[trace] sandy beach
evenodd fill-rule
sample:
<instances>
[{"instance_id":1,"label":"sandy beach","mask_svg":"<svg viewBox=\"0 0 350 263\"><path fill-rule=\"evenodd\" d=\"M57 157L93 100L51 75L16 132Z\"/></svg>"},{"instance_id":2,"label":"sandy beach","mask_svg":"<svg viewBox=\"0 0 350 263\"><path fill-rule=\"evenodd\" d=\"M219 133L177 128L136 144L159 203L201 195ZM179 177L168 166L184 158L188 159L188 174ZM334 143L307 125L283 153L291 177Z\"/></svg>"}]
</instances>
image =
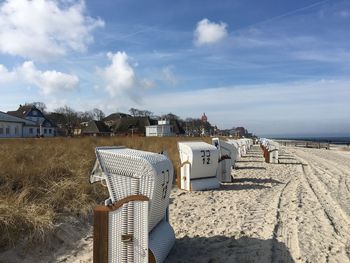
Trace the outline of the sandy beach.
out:
<instances>
[{"instance_id":1,"label":"sandy beach","mask_svg":"<svg viewBox=\"0 0 350 263\"><path fill-rule=\"evenodd\" d=\"M165 262L314 262L350 262L350 152L346 151L289 147L280 147L280 164L268 164L263 161L262 152L258 146L254 146L237 164L233 172L234 182L222 185L217 191L187 192L174 188L171 194L170 219L176 234L176 243ZM63 224L57 234L57 238L49 250L33 249L25 255L17 250L13 250L0 254L0 262L92 262L92 230L89 224L80 224L72 219L71 223Z\"/></svg>"}]
</instances>

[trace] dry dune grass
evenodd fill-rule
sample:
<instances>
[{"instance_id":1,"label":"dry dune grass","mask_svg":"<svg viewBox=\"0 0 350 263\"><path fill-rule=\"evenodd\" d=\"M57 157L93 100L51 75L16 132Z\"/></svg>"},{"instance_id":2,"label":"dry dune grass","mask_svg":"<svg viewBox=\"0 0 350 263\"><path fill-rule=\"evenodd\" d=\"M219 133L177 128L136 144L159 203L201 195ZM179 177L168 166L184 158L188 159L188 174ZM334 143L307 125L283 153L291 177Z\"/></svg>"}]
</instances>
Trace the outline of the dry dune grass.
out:
<instances>
[{"instance_id":1,"label":"dry dune grass","mask_svg":"<svg viewBox=\"0 0 350 263\"><path fill-rule=\"evenodd\" d=\"M94 150L96 146L108 146L123 145L127 147L154 152L166 150L175 167L179 162L177 146L177 141L184 140L193 140L193 138L170 137L166 138L127 137L96 138L88 138L16 139L0 140L0 247L14 246L20 239L25 239L27 244L43 241L52 233L57 222L67 216L74 216L85 220L91 212L96 202L103 200L107 192L99 186L91 186L87 180L95 160ZM208 143L211 138L204 138Z\"/></svg>"}]
</instances>

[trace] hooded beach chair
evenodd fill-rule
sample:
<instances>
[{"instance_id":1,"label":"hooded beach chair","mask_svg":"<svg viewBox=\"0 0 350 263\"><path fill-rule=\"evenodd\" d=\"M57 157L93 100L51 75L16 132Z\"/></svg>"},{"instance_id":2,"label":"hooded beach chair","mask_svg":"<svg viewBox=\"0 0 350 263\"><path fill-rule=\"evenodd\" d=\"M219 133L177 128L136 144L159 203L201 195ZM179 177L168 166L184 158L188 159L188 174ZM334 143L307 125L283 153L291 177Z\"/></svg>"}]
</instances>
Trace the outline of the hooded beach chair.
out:
<instances>
[{"instance_id":1,"label":"hooded beach chair","mask_svg":"<svg viewBox=\"0 0 350 263\"><path fill-rule=\"evenodd\" d=\"M165 155L119 147L96 147L96 154L97 159L90 178L90 182L105 181L109 194L109 198L105 200L104 205L98 205L94 212L94 230L93 253L94 263L101 262L132 263L163 262L167 256L175 241L174 231L169 223L168 213L169 197L172 185L173 175L173 167L170 161Z\"/></svg>"},{"instance_id":2,"label":"hooded beach chair","mask_svg":"<svg viewBox=\"0 0 350 263\"><path fill-rule=\"evenodd\" d=\"M237 154L236 157L236 161L240 159L241 157L241 150L240 145L238 141L239 140L231 139L227 139L228 143L233 145Z\"/></svg>"},{"instance_id":3,"label":"hooded beach chair","mask_svg":"<svg viewBox=\"0 0 350 263\"><path fill-rule=\"evenodd\" d=\"M237 157L237 153L236 149L233 145L226 141L221 140L218 138L214 138L212 139L212 143L219 151L219 162L217 172L217 177L220 182L232 182L232 168L234 165Z\"/></svg>"},{"instance_id":4,"label":"hooded beach chair","mask_svg":"<svg viewBox=\"0 0 350 263\"><path fill-rule=\"evenodd\" d=\"M183 142L178 142L178 146L181 164L180 165L180 173L177 178L178 186L179 188L191 191L211 189L215 189L220 187L220 185L216 175L218 164L219 153L217 148L210 144L204 142L198 141L185 141Z\"/></svg>"},{"instance_id":5,"label":"hooded beach chair","mask_svg":"<svg viewBox=\"0 0 350 263\"><path fill-rule=\"evenodd\" d=\"M268 146L267 146L269 154L269 163L279 163L278 154L279 156L279 144L277 142L270 140L268 142Z\"/></svg>"},{"instance_id":6,"label":"hooded beach chair","mask_svg":"<svg viewBox=\"0 0 350 263\"><path fill-rule=\"evenodd\" d=\"M243 156L247 154L247 143L245 139L239 139L238 142L240 144L241 152L241 156Z\"/></svg>"},{"instance_id":7,"label":"hooded beach chair","mask_svg":"<svg viewBox=\"0 0 350 263\"><path fill-rule=\"evenodd\" d=\"M279 144L276 142L275 141L263 138L261 139L260 140L260 144L263 151L265 162L270 163L279 163L278 156L279 148Z\"/></svg>"}]
</instances>

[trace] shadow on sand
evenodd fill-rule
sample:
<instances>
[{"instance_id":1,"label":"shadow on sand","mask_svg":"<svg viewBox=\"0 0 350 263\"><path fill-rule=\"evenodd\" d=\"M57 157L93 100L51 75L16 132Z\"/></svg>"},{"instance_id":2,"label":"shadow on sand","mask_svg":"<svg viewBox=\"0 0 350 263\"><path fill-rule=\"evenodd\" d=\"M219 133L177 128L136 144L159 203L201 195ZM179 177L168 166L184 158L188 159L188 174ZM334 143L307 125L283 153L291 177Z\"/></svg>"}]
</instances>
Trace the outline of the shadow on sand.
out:
<instances>
[{"instance_id":1,"label":"shadow on sand","mask_svg":"<svg viewBox=\"0 0 350 263\"><path fill-rule=\"evenodd\" d=\"M272 187L258 184L221 184L220 189L222 191L228 191L251 190L255 190L271 188Z\"/></svg>"},{"instance_id":2,"label":"shadow on sand","mask_svg":"<svg viewBox=\"0 0 350 263\"><path fill-rule=\"evenodd\" d=\"M255 169L266 170L266 168L264 167L248 166L244 166L240 167L235 167L235 169L240 170L251 169Z\"/></svg>"},{"instance_id":3,"label":"shadow on sand","mask_svg":"<svg viewBox=\"0 0 350 263\"><path fill-rule=\"evenodd\" d=\"M262 183L282 184L284 184L283 183L277 180L276 180L269 178L233 178L232 183L243 183L247 182L259 184Z\"/></svg>"},{"instance_id":4,"label":"shadow on sand","mask_svg":"<svg viewBox=\"0 0 350 263\"><path fill-rule=\"evenodd\" d=\"M259 157L263 157L263 155L261 154L254 155L256 154L252 155L253 154L248 154L241 157L242 158L248 158Z\"/></svg>"},{"instance_id":5,"label":"shadow on sand","mask_svg":"<svg viewBox=\"0 0 350 263\"><path fill-rule=\"evenodd\" d=\"M259 160L238 160L240 161L236 161L236 163L241 163L256 162L260 162L261 163L265 161Z\"/></svg>"},{"instance_id":6,"label":"shadow on sand","mask_svg":"<svg viewBox=\"0 0 350 263\"><path fill-rule=\"evenodd\" d=\"M184 263L189 262L212 263L259 262L277 262L292 263L294 261L286 245L274 239L265 240L254 238L242 237L238 239L224 236L202 237L193 237L191 238L186 236L182 238L177 239L175 245L165 261L169 263Z\"/></svg>"},{"instance_id":7,"label":"shadow on sand","mask_svg":"<svg viewBox=\"0 0 350 263\"><path fill-rule=\"evenodd\" d=\"M301 162L294 158L279 157L279 164L291 164L298 165L302 164Z\"/></svg>"}]
</instances>

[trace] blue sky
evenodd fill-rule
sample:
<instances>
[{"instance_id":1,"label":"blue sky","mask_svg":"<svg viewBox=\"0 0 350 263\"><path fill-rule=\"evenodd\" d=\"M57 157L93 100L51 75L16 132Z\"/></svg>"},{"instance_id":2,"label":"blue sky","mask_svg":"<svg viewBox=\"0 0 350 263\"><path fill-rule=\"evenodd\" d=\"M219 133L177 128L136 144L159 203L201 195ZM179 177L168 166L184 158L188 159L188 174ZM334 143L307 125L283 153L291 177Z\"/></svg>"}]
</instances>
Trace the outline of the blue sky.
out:
<instances>
[{"instance_id":1,"label":"blue sky","mask_svg":"<svg viewBox=\"0 0 350 263\"><path fill-rule=\"evenodd\" d=\"M182 117L200 117L204 111L210 122L223 129L242 125L257 134L284 134L345 135L350 133L350 0L308 1L251 1L139 1L133 0L47 1L39 0L35 1L14 0L0 2L0 69L1 111L15 110L23 102L44 101L50 110L66 105L81 111L98 107L107 114L118 111L127 112L130 107L149 110L157 114L172 112Z\"/></svg>"}]
</instances>

